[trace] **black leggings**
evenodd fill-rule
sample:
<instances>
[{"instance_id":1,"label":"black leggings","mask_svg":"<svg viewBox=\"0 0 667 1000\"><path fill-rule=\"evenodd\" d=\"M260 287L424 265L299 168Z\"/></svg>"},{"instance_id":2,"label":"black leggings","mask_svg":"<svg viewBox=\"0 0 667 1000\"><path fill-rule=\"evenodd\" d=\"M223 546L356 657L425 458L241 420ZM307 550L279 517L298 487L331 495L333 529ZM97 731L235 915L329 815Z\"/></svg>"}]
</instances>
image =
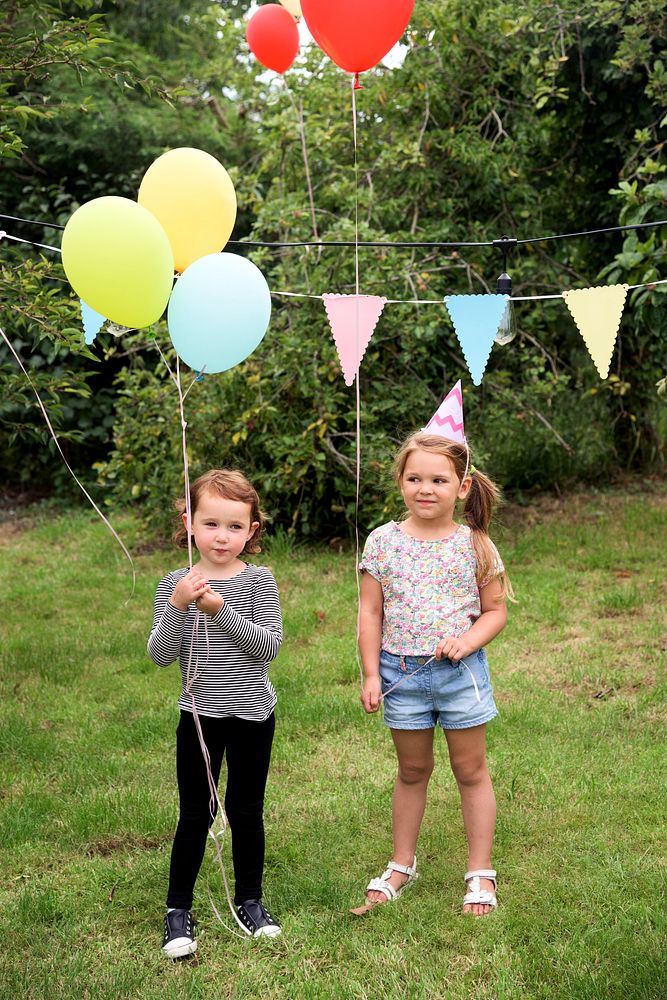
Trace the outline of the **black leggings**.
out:
<instances>
[{"instance_id":1,"label":"black leggings","mask_svg":"<svg viewBox=\"0 0 667 1000\"><path fill-rule=\"evenodd\" d=\"M235 888L234 900L237 905L248 899L261 899L264 849L263 803L276 719L273 713L263 722L254 722L235 717L219 718L200 716L203 737L210 755L212 774L217 786L223 758L226 751L228 777L224 805L231 829ZM179 820L172 849L167 907L191 909L194 886L203 859L208 831L213 821L210 809L210 795L203 756L192 713L182 710L177 733L176 761L180 808Z\"/></svg>"}]
</instances>

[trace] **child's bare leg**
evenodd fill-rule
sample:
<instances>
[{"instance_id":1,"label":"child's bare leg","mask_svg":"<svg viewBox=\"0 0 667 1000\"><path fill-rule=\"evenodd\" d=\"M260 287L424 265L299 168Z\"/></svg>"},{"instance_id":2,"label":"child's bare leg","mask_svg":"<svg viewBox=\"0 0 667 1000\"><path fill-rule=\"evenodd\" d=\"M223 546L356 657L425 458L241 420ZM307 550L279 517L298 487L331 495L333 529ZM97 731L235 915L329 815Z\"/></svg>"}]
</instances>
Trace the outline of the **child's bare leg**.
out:
<instances>
[{"instance_id":1,"label":"child's bare leg","mask_svg":"<svg viewBox=\"0 0 667 1000\"><path fill-rule=\"evenodd\" d=\"M485 724L473 728L445 731L451 766L459 788L464 825L468 844L468 870L491 869L491 853L496 817L496 802L486 761ZM487 914L492 907L485 904L468 904L463 910L479 915ZM479 881L481 888L494 889L493 881L483 878Z\"/></svg>"},{"instance_id":2,"label":"child's bare leg","mask_svg":"<svg viewBox=\"0 0 667 1000\"><path fill-rule=\"evenodd\" d=\"M425 808L428 783L433 770L433 729L419 730L391 730L398 757L398 771L394 791L392 813L393 842L394 846L393 860L399 864L411 866L414 859L418 835ZM395 889L399 889L407 880L407 875L394 871L388 881ZM367 897L369 901L383 903L387 901L386 894L371 890Z\"/></svg>"}]
</instances>

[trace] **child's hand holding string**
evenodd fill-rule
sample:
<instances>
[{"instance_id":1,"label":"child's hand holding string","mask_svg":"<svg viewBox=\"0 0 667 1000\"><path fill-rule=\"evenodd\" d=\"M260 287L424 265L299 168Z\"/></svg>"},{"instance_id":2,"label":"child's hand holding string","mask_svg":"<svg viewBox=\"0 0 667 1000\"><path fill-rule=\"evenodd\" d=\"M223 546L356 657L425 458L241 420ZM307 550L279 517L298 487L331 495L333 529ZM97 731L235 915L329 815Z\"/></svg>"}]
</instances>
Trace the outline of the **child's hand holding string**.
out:
<instances>
[{"instance_id":1,"label":"child's hand holding string","mask_svg":"<svg viewBox=\"0 0 667 1000\"><path fill-rule=\"evenodd\" d=\"M462 660L476 650L466 640L466 633L459 637L449 636L443 637L437 645L434 656L436 660L447 658L456 662Z\"/></svg>"},{"instance_id":2,"label":"child's hand holding string","mask_svg":"<svg viewBox=\"0 0 667 1000\"><path fill-rule=\"evenodd\" d=\"M196 601L196 605L199 610L211 616L215 616L224 604L224 599L211 588L207 581L203 592L199 596Z\"/></svg>"},{"instance_id":3,"label":"child's hand holding string","mask_svg":"<svg viewBox=\"0 0 667 1000\"><path fill-rule=\"evenodd\" d=\"M176 585L169 599L169 603L181 610L186 611L189 605L199 599L209 585L207 580L201 572L197 569L193 567Z\"/></svg>"},{"instance_id":4,"label":"child's hand holding string","mask_svg":"<svg viewBox=\"0 0 667 1000\"><path fill-rule=\"evenodd\" d=\"M381 682L379 674L377 675L367 676L364 680L361 696L361 700L364 710L368 713L372 713L377 711L381 701Z\"/></svg>"}]
</instances>

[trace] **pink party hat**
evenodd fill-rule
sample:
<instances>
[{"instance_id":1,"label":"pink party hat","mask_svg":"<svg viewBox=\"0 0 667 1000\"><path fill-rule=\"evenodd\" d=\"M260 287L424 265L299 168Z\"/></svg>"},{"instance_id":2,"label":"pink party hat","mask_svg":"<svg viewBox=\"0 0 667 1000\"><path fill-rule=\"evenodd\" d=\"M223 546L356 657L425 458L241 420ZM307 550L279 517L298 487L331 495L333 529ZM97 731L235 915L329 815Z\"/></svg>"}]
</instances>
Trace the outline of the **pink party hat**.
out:
<instances>
[{"instance_id":1,"label":"pink party hat","mask_svg":"<svg viewBox=\"0 0 667 1000\"><path fill-rule=\"evenodd\" d=\"M461 381L459 380L443 400L439 407L423 430L462 444L466 443L464 429Z\"/></svg>"}]
</instances>

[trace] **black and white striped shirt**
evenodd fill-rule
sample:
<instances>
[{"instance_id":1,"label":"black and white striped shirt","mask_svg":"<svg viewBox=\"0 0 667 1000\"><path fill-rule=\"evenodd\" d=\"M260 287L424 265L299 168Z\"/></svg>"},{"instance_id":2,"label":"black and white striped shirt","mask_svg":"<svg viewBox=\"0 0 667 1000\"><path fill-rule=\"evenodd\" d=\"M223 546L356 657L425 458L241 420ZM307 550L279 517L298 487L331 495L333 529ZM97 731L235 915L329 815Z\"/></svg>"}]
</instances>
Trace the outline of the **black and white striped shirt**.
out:
<instances>
[{"instance_id":1,"label":"black and white striped shirt","mask_svg":"<svg viewBox=\"0 0 667 1000\"><path fill-rule=\"evenodd\" d=\"M247 564L244 570L229 580L210 580L210 586L225 602L220 611L213 617L198 611L193 602L185 612L170 604L169 599L176 585L188 572L187 568L176 570L163 578L156 591L153 626L148 642L148 654L157 665L165 666L180 658L183 687L178 706L192 712L192 698L186 689L189 675L199 674L190 687L198 714L216 717L234 716L253 721L265 721L277 703L276 693L268 677L268 664L277 656L282 640L282 621L277 587L272 573L265 567Z\"/></svg>"}]
</instances>

